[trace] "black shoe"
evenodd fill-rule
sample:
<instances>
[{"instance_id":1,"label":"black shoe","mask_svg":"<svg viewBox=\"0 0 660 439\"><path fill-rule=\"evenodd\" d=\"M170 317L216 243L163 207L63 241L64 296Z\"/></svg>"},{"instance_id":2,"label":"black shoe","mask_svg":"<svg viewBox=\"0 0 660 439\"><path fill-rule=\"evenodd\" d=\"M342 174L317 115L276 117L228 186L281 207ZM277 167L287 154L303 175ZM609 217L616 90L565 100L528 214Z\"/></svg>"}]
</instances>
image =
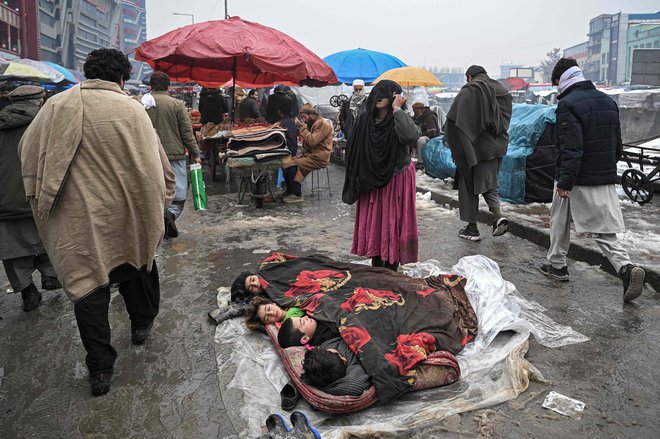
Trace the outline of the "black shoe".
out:
<instances>
[{"instance_id":1,"label":"black shoe","mask_svg":"<svg viewBox=\"0 0 660 439\"><path fill-rule=\"evenodd\" d=\"M459 237L472 241L480 241L481 239L479 232L477 230L476 232L469 229L469 226L466 226L460 230L459 233Z\"/></svg>"},{"instance_id":2,"label":"black shoe","mask_svg":"<svg viewBox=\"0 0 660 439\"><path fill-rule=\"evenodd\" d=\"M143 345L153 325L153 320L146 327L137 329L132 329L131 332L132 338L131 336L131 341L133 345Z\"/></svg>"},{"instance_id":3,"label":"black shoe","mask_svg":"<svg viewBox=\"0 0 660 439\"><path fill-rule=\"evenodd\" d=\"M424 163L420 163L418 162L416 163L415 164L415 169L418 170L424 170Z\"/></svg>"},{"instance_id":4,"label":"black shoe","mask_svg":"<svg viewBox=\"0 0 660 439\"><path fill-rule=\"evenodd\" d=\"M174 238L178 237L179 233L175 223L175 216L171 211L166 211L165 216L165 232L164 237L165 239Z\"/></svg>"},{"instance_id":5,"label":"black shoe","mask_svg":"<svg viewBox=\"0 0 660 439\"><path fill-rule=\"evenodd\" d=\"M380 256L376 256L372 258L371 259L371 266L374 267L383 267L384 265L384 261L382 260Z\"/></svg>"},{"instance_id":6,"label":"black shoe","mask_svg":"<svg viewBox=\"0 0 660 439\"><path fill-rule=\"evenodd\" d=\"M41 281L41 285L42 289L47 290L54 290L62 288L62 286L58 279L56 277L46 276L42 275Z\"/></svg>"},{"instance_id":7,"label":"black shoe","mask_svg":"<svg viewBox=\"0 0 660 439\"><path fill-rule=\"evenodd\" d=\"M500 217L493 222L492 226L493 230L492 235L495 236L500 236L505 234L508 230L509 222L506 218L502 217Z\"/></svg>"},{"instance_id":8,"label":"black shoe","mask_svg":"<svg viewBox=\"0 0 660 439\"><path fill-rule=\"evenodd\" d=\"M291 434L292 433L291 437L298 439L313 439L317 438L320 439L321 437L318 431L312 427L310 422L305 414L299 411L296 411L291 414L290 419L292 426L293 426Z\"/></svg>"},{"instance_id":9,"label":"black shoe","mask_svg":"<svg viewBox=\"0 0 660 439\"><path fill-rule=\"evenodd\" d=\"M294 409L300 398L300 395L296 387L289 381L282 389L280 393L281 397L281 406L283 410L290 411Z\"/></svg>"},{"instance_id":10,"label":"black shoe","mask_svg":"<svg viewBox=\"0 0 660 439\"><path fill-rule=\"evenodd\" d=\"M266 420L266 426L269 434L266 437L270 438L285 437L287 433L291 430L284 419L282 415L276 414L270 414Z\"/></svg>"},{"instance_id":11,"label":"black shoe","mask_svg":"<svg viewBox=\"0 0 660 439\"><path fill-rule=\"evenodd\" d=\"M33 282L23 290L21 292L23 303L23 309L26 313L34 310L38 308L42 300L42 295L40 291L36 287Z\"/></svg>"},{"instance_id":12,"label":"black shoe","mask_svg":"<svg viewBox=\"0 0 660 439\"><path fill-rule=\"evenodd\" d=\"M112 370L103 371L94 373L90 375L91 391L93 396L100 396L107 393L110 389L113 372Z\"/></svg>"},{"instance_id":13,"label":"black shoe","mask_svg":"<svg viewBox=\"0 0 660 439\"><path fill-rule=\"evenodd\" d=\"M390 263L386 261L383 262L383 267L395 272L399 271L398 270L399 264L398 262L392 263Z\"/></svg>"},{"instance_id":14,"label":"black shoe","mask_svg":"<svg viewBox=\"0 0 660 439\"><path fill-rule=\"evenodd\" d=\"M548 277L554 278L558 280L565 281L570 280L569 274L567 266L565 266L560 269L556 269L550 264L543 264L537 268L542 272L542 273Z\"/></svg>"},{"instance_id":15,"label":"black shoe","mask_svg":"<svg viewBox=\"0 0 660 439\"><path fill-rule=\"evenodd\" d=\"M623 296L624 302L629 302L641 295L645 278L645 272L641 267L633 266L631 263L626 266L621 268L618 275L622 278L624 290L624 294Z\"/></svg>"}]
</instances>

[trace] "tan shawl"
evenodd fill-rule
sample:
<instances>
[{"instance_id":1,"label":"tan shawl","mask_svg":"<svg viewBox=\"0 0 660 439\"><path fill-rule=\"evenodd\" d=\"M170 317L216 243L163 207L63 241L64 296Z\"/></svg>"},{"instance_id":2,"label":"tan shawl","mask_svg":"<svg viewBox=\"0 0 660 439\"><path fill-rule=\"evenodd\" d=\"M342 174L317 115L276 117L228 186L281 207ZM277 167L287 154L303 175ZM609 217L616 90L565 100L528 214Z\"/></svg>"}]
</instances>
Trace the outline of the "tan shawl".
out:
<instances>
[{"instance_id":1,"label":"tan shawl","mask_svg":"<svg viewBox=\"0 0 660 439\"><path fill-rule=\"evenodd\" d=\"M120 265L129 264L137 268L145 266L149 269L164 232L163 213L174 194L174 176L154 129L142 105L124 94L117 84L100 80L89 80L50 99L27 130L19 145L24 183L44 245L69 297L74 301L82 298L97 288L108 284L110 271Z\"/></svg>"}]
</instances>

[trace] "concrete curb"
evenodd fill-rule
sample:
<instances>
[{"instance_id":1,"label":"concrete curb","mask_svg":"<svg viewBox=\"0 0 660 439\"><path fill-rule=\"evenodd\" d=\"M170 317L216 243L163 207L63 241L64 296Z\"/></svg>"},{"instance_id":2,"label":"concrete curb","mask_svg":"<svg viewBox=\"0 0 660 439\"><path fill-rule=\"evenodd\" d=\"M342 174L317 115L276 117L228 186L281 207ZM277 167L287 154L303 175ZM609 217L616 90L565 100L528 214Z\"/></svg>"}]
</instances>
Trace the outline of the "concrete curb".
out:
<instances>
[{"instance_id":1,"label":"concrete curb","mask_svg":"<svg viewBox=\"0 0 660 439\"><path fill-rule=\"evenodd\" d=\"M508 217L509 223L508 233L527 240L545 248L549 248L550 241L549 232L518 221L514 218ZM575 260L584 262L594 265L600 265L602 269L613 275L617 275L613 267L601 253L578 243L572 242L569 250L568 257ZM424 193L431 192L431 199L441 205L447 205L454 209L458 209L458 200L438 192L421 187L417 187L417 192ZM656 291L660 292L660 273L651 268L643 267L646 272L646 277L645 282L652 286ZM478 221L491 226L493 219L492 213L480 209L478 217Z\"/></svg>"}]
</instances>

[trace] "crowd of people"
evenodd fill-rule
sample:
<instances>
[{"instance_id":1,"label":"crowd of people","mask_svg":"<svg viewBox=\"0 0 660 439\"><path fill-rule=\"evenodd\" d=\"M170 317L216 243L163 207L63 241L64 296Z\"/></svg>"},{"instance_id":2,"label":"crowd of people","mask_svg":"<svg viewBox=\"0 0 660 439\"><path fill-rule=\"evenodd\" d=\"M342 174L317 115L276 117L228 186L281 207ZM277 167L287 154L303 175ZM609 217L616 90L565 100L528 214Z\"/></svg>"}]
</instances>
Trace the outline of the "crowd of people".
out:
<instances>
[{"instance_id":1,"label":"crowd of people","mask_svg":"<svg viewBox=\"0 0 660 439\"><path fill-rule=\"evenodd\" d=\"M113 48L91 51L84 65L86 81L43 102L44 90L37 86L20 86L7 96L12 103L0 111L0 256L12 288L22 295L24 311L37 309L42 297L31 276L38 269L43 290L62 288L72 301L90 375L92 394L96 396L109 392L117 353L110 342L108 311L111 285L117 283L131 321L131 340L136 346L145 343L160 307L160 283L155 255L162 239L178 236L176 222L183 210L188 193L187 160L201 163L199 150L184 104L168 95L169 77L160 71L151 75L151 92L137 101L121 90L130 77L131 65L126 56ZM237 308L224 316L245 314L248 327L255 329L278 322L280 347L303 345L318 346L305 354L303 381L336 395L358 395L371 384L370 374L383 359L372 353L366 356L342 337L346 327L338 319L353 313L352 294L366 294L380 308L392 310L425 306L444 290L425 287L415 280L396 273L400 264L418 261L418 230L416 212L416 168L411 152L421 160L426 142L442 133L456 164L460 219L467 223L457 234L472 242L481 238L476 224L480 194L492 212L492 236L505 235L509 224L501 212L497 176L507 148L512 96L479 65L467 69L466 82L446 116L446 121L422 102L412 102L413 117L406 112L408 103L398 83L383 79L366 95L363 80L353 82L354 93L344 106L340 122L348 140L342 202L356 206L351 253L372 259L362 284L355 283L361 268L324 260L287 278L293 297L272 286L279 280L275 272L242 273L232 285L232 300ZM640 296L646 272L632 263L615 236L623 230L623 220L614 184L622 146L617 105L584 78L574 59L560 59L551 75L560 92L557 116L559 156L551 218L549 261L538 268L546 276L568 281L567 254L570 242L570 220L574 220L578 232L590 232L622 279L624 302ZM280 85L260 105L256 90L249 91L235 107L241 119L262 117L283 127L290 156L283 164L286 189L280 195L285 203L303 203L301 183L310 172L329 166L334 128L312 104L300 104L290 88ZM476 323L463 325L475 311L452 289L454 304L465 314L435 315L430 325L444 335L425 341L428 353L436 349L457 353L476 330ZM201 122L219 123L229 109L226 98L218 89L204 89L200 97ZM351 286L341 307L327 304L328 319L319 318L318 285L336 285L321 292L341 291L347 283ZM391 399L408 389L400 388L389 396L379 387L381 400ZM302 273L310 277L305 287L295 283ZM351 273L353 283L338 280ZM387 314L402 329L399 317ZM308 294L305 301L288 300ZM403 333L387 333L395 339Z\"/></svg>"}]
</instances>

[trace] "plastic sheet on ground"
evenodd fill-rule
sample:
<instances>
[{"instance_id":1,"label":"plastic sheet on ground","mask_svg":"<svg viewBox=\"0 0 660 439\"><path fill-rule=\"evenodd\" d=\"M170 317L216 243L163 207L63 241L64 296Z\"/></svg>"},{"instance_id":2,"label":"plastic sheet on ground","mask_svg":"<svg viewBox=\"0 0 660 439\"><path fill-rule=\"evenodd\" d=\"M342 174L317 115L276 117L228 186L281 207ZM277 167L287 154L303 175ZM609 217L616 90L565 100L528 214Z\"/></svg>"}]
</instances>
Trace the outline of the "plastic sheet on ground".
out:
<instances>
[{"instance_id":1,"label":"plastic sheet on ground","mask_svg":"<svg viewBox=\"0 0 660 439\"><path fill-rule=\"evenodd\" d=\"M336 439L352 436L362 437L392 435L408 430L429 427L451 415L492 406L515 398L527 389L530 380L544 381L540 372L524 358L528 348L528 338L531 333L542 346L555 347L586 341L587 337L567 327L558 324L543 314L544 309L536 303L525 299L512 284L502 278L497 264L488 258L477 255L462 258L451 270L444 269L434 260L404 266L404 272L415 277L423 277L448 271L468 278L466 290L479 320L479 335L457 356L462 372L461 380L452 385L408 394L386 406L376 405L355 414L336 416L314 411L302 398L296 409L305 412L324 438ZM218 325L215 336L220 388L227 413L240 437L255 437L261 434L266 417L272 413L281 413L279 392L288 380L284 366L267 336L247 330L240 319L233 319ZM221 288L218 295L218 304L227 303L228 289Z\"/></svg>"}]
</instances>

